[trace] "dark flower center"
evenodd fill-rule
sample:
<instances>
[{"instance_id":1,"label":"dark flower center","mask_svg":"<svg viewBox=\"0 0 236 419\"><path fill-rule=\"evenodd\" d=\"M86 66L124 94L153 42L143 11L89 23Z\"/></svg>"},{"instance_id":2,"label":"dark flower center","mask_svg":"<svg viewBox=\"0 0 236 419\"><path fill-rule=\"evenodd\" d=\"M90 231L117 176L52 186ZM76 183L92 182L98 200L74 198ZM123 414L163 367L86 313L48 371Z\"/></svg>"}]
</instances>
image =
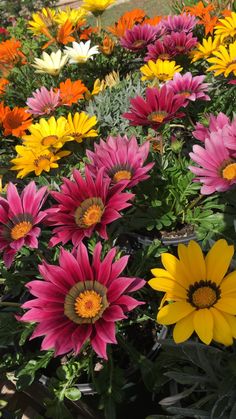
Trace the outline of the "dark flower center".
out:
<instances>
[{"instance_id":1,"label":"dark flower center","mask_svg":"<svg viewBox=\"0 0 236 419\"><path fill-rule=\"evenodd\" d=\"M102 198L93 197L95 198L89 198L83 201L77 209L76 208L75 215L75 221L77 225L81 228L89 228L98 223L100 223L103 214L105 209L104 205L101 199Z\"/></svg>"},{"instance_id":2,"label":"dark flower center","mask_svg":"<svg viewBox=\"0 0 236 419\"><path fill-rule=\"evenodd\" d=\"M202 280L198 282L196 282L190 286L188 291L187 294L188 298L188 302L193 306L198 309L210 308L211 307L218 301L221 295L220 287L218 286L213 282L209 280Z\"/></svg>"}]
</instances>

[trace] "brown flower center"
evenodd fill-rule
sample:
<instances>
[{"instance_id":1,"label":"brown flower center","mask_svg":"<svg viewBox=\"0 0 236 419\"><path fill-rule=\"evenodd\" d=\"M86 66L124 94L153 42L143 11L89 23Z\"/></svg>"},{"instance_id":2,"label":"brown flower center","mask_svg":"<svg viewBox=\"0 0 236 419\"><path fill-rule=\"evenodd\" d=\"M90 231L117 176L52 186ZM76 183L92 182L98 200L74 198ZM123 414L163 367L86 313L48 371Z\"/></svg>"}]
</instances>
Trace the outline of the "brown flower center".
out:
<instances>
[{"instance_id":1,"label":"brown flower center","mask_svg":"<svg viewBox=\"0 0 236 419\"><path fill-rule=\"evenodd\" d=\"M33 227L31 223L27 221L22 221L15 225L14 226L11 230L10 234L12 239L15 240L17 240L24 237L31 231L32 227Z\"/></svg>"},{"instance_id":2,"label":"brown flower center","mask_svg":"<svg viewBox=\"0 0 236 419\"><path fill-rule=\"evenodd\" d=\"M142 47L146 44L146 41L142 40L137 40L133 43L133 47L137 48Z\"/></svg>"},{"instance_id":3,"label":"brown flower center","mask_svg":"<svg viewBox=\"0 0 236 419\"><path fill-rule=\"evenodd\" d=\"M181 91L183 92L179 92L179 96L180 95L184 97L187 98L192 94L188 91Z\"/></svg>"},{"instance_id":4,"label":"brown flower center","mask_svg":"<svg viewBox=\"0 0 236 419\"><path fill-rule=\"evenodd\" d=\"M220 297L221 293L220 288L213 282L209 280L204 281L202 280L198 282L195 282L195 284L190 286L188 292L188 302L193 306L198 309L210 308L211 307L217 302Z\"/></svg>"},{"instance_id":5,"label":"brown flower center","mask_svg":"<svg viewBox=\"0 0 236 419\"><path fill-rule=\"evenodd\" d=\"M105 208L101 198L97 198L95 197L93 198L89 198L82 202L75 212L75 220L77 225L81 228L89 228L98 223L100 223Z\"/></svg>"}]
</instances>

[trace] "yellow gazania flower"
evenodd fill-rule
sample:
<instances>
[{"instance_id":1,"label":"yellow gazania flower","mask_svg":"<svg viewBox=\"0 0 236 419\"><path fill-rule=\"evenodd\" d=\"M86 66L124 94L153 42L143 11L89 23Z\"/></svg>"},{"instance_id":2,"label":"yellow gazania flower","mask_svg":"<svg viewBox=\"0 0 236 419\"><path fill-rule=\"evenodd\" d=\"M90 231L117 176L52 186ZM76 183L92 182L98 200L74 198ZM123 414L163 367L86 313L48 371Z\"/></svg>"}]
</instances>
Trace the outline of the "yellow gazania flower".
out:
<instances>
[{"instance_id":1,"label":"yellow gazania flower","mask_svg":"<svg viewBox=\"0 0 236 419\"><path fill-rule=\"evenodd\" d=\"M168 253L162 254L162 263L165 269L153 269L151 273L155 276L149 281L149 285L154 289L158 291L166 292L165 301L171 301L160 309L157 316L157 322L166 325L175 324L173 334L174 340L177 344L186 341L192 334L195 331L202 342L208 345L214 340L225 345L231 345L236 335L236 270L226 275L234 252L234 247L227 244L225 240L221 239L215 243L205 258L200 247L197 242L191 240L188 246L181 244L178 247L178 255L179 259Z\"/></svg>"},{"instance_id":2,"label":"yellow gazania flower","mask_svg":"<svg viewBox=\"0 0 236 419\"><path fill-rule=\"evenodd\" d=\"M11 167L11 170L18 171L17 178L23 178L32 172L35 172L35 175L38 176L44 171L48 172L54 168L58 168L58 164L57 161L61 159L61 158L70 154L70 151L61 151L55 154L50 151L46 149L31 149L27 147L21 146L17 146L15 147L17 154L18 152L18 156L10 161L15 165Z\"/></svg>"},{"instance_id":3,"label":"yellow gazania flower","mask_svg":"<svg viewBox=\"0 0 236 419\"><path fill-rule=\"evenodd\" d=\"M49 28L53 24L56 13L56 11L52 9L48 8L43 8L42 11L35 13L32 14L32 19L34 20L29 21L29 29L36 35L37 35L44 32L44 30Z\"/></svg>"},{"instance_id":4,"label":"yellow gazania flower","mask_svg":"<svg viewBox=\"0 0 236 419\"><path fill-rule=\"evenodd\" d=\"M201 45L201 43L199 43L197 45L197 49L190 52L190 56L193 57L192 62L195 62L201 59L205 59L211 56L212 54L213 53L218 50L220 42L220 41L219 37L212 38L211 36L207 38L204 38Z\"/></svg>"},{"instance_id":5,"label":"yellow gazania flower","mask_svg":"<svg viewBox=\"0 0 236 419\"><path fill-rule=\"evenodd\" d=\"M148 63L141 67L140 70L143 75L140 80L155 80L156 78L161 81L164 81L171 80L176 72L181 72L183 68L178 65L176 65L176 61L172 61L157 59L157 61L155 62L151 60L148 61Z\"/></svg>"},{"instance_id":6,"label":"yellow gazania flower","mask_svg":"<svg viewBox=\"0 0 236 419\"><path fill-rule=\"evenodd\" d=\"M236 75L236 41L233 43L228 45L228 48L222 45L218 48L220 49L212 54L216 57L212 57L207 60L209 63L213 63L213 65L206 70L209 71L215 71L214 75L217 76L223 73L225 77L229 77L228 76L232 71L235 77Z\"/></svg>"},{"instance_id":7,"label":"yellow gazania flower","mask_svg":"<svg viewBox=\"0 0 236 419\"><path fill-rule=\"evenodd\" d=\"M31 65L36 68L36 73L45 73L49 74L53 76L57 76L60 72L68 60L68 58L67 54L63 54L61 50L59 50L55 53L56 52L52 52L50 55L44 51L41 59L37 58L35 58L34 63L36 63Z\"/></svg>"},{"instance_id":8,"label":"yellow gazania flower","mask_svg":"<svg viewBox=\"0 0 236 419\"><path fill-rule=\"evenodd\" d=\"M87 11L84 9L83 8L73 9L68 6L65 10L63 10L59 9L55 17L55 21L59 24L61 25L65 24L68 19L74 27L75 25L87 15Z\"/></svg>"},{"instance_id":9,"label":"yellow gazania flower","mask_svg":"<svg viewBox=\"0 0 236 419\"><path fill-rule=\"evenodd\" d=\"M219 21L220 23L215 26L215 35L220 37L220 40L223 41L224 39L228 37L232 37L233 38L236 34L236 13L232 11L231 16L228 16L223 19L219 19Z\"/></svg>"},{"instance_id":10,"label":"yellow gazania flower","mask_svg":"<svg viewBox=\"0 0 236 419\"><path fill-rule=\"evenodd\" d=\"M95 96L98 95L101 91L105 90L106 86L105 87L105 82L104 80L96 79L94 83L93 90L91 91L87 90L85 93L85 99L88 100L92 99L94 95Z\"/></svg>"},{"instance_id":11,"label":"yellow gazania flower","mask_svg":"<svg viewBox=\"0 0 236 419\"><path fill-rule=\"evenodd\" d=\"M97 120L96 116L94 116L90 117L89 115L84 112L78 113L80 112L76 112L73 117L73 119L71 113L69 113L68 118L69 134L73 139L79 143L81 143L85 137L94 137L98 136L98 133L96 129L91 129L97 124Z\"/></svg>"},{"instance_id":12,"label":"yellow gazania flower","mask_svg":"<svg viewBox=\"0 0 236 419\"><path fill-rule=\"evenodd\" d=\"M82 8L83 8L95 14L99 14L103 13L105 9L106 9L116 1L117 0L83 0Z\"/></svg>"},{"instance_id":13,"label":"yellow gazania flower","mask_svg":"<svg viewBox=\"0 0 236 419\"><path fill-rule=\"evenodd\" d=\"M51 149L52 152L55 149L59 149L63 146L65 142L74 139L68 135L69 131L67 120L65 117L61 116L57 120L52 116L48 121L44 118L40 118L39 122L34 124L30 125L28 129L32 135L24 135L22 138L24 145L32 149Z\"/></svg>"}]
</instances>

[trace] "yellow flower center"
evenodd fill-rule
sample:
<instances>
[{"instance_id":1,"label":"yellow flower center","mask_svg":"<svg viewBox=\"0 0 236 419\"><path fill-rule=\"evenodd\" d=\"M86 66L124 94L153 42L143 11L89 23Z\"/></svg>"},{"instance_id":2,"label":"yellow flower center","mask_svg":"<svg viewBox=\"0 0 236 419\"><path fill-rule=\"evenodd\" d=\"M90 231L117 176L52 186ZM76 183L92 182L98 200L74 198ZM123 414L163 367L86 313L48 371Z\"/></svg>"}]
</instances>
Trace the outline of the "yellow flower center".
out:
<instances>
[{"instance_id":1,"label":"yellow flower center","mask_svg":"<svg viewBox=\"0 0 236 419\"><path fill-rule=\"evenodd\" d=\"M117 183L122 180L130 180L132 176L131 172L126 170L121 170L119 171L118 171L114 174L113 179L114 182Z\"/></svg>"},{"instance_id":2,"label":"yellow flower center","mask_svg":"<svg viewBox=\"0 0 236 419\"><path fill-rule=\"evenodd\" d=\"M228 164L223 170L222 173L222 177L227 180L232 180L236 179L236 163L230 163L232 164Z\"/></svg>"},{"instance_id":3,"label":"yellow flower center","mask_svg":"<svg viewBox=\"0 0 236 419\"><path fill-rule=\"evenodd\" d=\"M163 111L158 111L160 112L155 112L151 113L148 117L149 120L153 122L162 123L167 115L167 113Z\"/></svg>"},{"instance_id":4,"label":"yellow flower center","mask_svg":"<svg viewBox=\"0 0 236 419\"><path fill-rule=\"evenodd\" d=\"M188 91L183 91L178 94L186 98L190 96L192 94Z\"/></svg>"},{"instance_id":5,"label":"yellow flower center","mask_svg":"<svg viewBox=\"0 0 236 419\"><path fill-rule=\"evenodd\" d=\"M208 286L200 288L199 288L193 293L192 298L194 305L199 308L204 308L211 307L215 303L217 299L216 292L210 287L206 287Z\"/></svg>"},{"instance_id":6,"label":"yellow flower center","mask_svg":"<svg viewBox=\"0 0 236 419\"><path fill-rule=\"evenodd\" d=\"M54 135L51 135L44 137L41 142L43 146L48 146L48 147L55 144L58 140L58 136Z\"/></svg>"},{"instance_id":7,"label":"yellow flower center","mask_svg":"<svg viewBox=\"0 0 236 419\"><path fill-rule=\"evenodd\" d=\"M75 301L75 311L80 317L90 319L95 317L99 312L102 308L102 298L96 291L92 290L87 290L79 294Z\"/></svg>"},{"instance_id":8,"label":"yellow flower center","mask_svg":"<svg viewBox=\"0 0 236 419\"><path fill-rule=\"evenodd\" d=\"M34 165L38 168L43 168L47 167L50 161L50 156L46 155L42 155L40 156L36 159L34 161Z\"/></svg>"},{"instance_id":9,"label":"yellow flower center","mask_svg":"<svg viewBox=\"0 0 236 419\"><path fill-rule=\"evenodd\" d=\"M197 309L201 309L208 308L212 307L218 300L220 298L221 292L219 287L213 282L209 280L204 280L206 281L201 280L201 281L195 283L189 287L188 294L188 302Z\"/></svg>"},{"instance_id":10,"label":"yellow flower center","mask_svg":"<svg viewBox=\"0 0 236 419\"><path fill-rule=\"evenodd\" d=\"M103 313L109 305L107 298L107 288L99 282L95 280L91 280L87 281L80 281L73 286L69 291L65 298L64 307L64 314L72 321L77 324L95 323L100 317L101 319Z\"/></svg>"},{"instance_id":11,"label":"yellow flower center","mask_svg":"<svg viewBox=\"0 0 236 419\"><path fill-rule=\"evenodd\" d=\"M81 133L72 132L74 133L70 134L70 136L74 138L74 140L80 143L81 141L82 143L83 138L83 134Z\"/></svg>"},{"instance_id":12,"label":"yellow flower center","mask_svg":"<svg viewBox=\"0 0 236 419\"><path fill-rule=\"evenodd\" d=\"M30 222L26 221L22 221L15 225L11 230L11 237L13 240L17 240L24 237L30 232L32 228L32 224Z\"/></svg>"},{"instance_id":13,"label":"yellow flower center","mask_svg":"<svg viewBox=\"0 0 236 419\"><path fill-rule=\"evenodd\" d=\"M158 79L163 81L168 80L172 78L172 77L173 76L168 73L159 73L157 76Z\"/></svg>"},{"instance_id":14,"label":"yellow flower center","mask_svg":"<svg viewBox=\"0 0 236 419\"><path fill-rule=\"evenodd\" d=\"M99 198L89 198L82 202L80 206L76 209L75 214L75 220L77 225L82 228L89 228L98 223L100 223L104 210L104 206L102 200Z\"/></svg>"}]
</instances>

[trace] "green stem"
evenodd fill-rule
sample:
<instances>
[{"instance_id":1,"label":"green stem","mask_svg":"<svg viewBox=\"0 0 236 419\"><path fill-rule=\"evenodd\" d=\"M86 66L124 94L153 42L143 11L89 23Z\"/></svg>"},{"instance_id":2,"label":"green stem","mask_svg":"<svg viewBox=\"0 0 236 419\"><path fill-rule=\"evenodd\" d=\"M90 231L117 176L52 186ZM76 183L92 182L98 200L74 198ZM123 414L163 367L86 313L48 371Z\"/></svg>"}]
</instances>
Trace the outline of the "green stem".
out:
<instances>
[{"instance_id":1,"label":"green stem","mask_svg":"<svg viewBox=\"0 0 236 419\"><path fill-rule=\"evenodd\" d=\"M101 33L102 24L101 20L101 16L99 13L96 17L98 31L98 35L102 34Z\"/></svg>"},{"instance_id":2,"label":"green stem","mask_svg":"<svg viewBox=\"0 0 236 419\"><path fill-rule=\"evenodd\" d=\"M8 302L0 302L0 308L1 306L4 307L21 307L21 304L20 303Z\"/></svg>"}]
</instances>

